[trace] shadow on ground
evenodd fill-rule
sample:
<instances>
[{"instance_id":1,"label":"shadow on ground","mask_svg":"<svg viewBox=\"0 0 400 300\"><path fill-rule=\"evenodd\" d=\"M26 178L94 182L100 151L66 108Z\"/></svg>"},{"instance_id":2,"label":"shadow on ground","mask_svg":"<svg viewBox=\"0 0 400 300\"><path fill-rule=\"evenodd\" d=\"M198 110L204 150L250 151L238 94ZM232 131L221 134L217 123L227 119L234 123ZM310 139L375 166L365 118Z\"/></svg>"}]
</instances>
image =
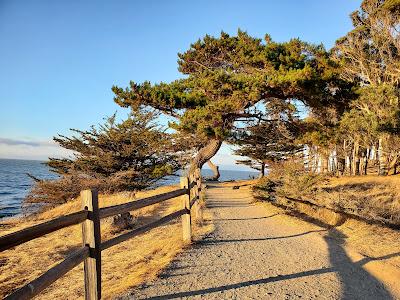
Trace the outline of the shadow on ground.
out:
<instances>
[{"instance_id":1,"label":"shadow on ground","mask_svg":"<svg viewBox=\"0 0 400 300\"><path fill-rule=\"evenodd\" d=\"M333 227L326 224L325 229L310 231L288 236L263 238L249 239L204 240L197 242L196 247L202 247L220 243L233 243L250 241L254 242L267 240L290 238L306 235L315 232L328 232L324 237L329 250L329 260L332 267L304 271L292 274L281 275L253 280L240 282L219 286L190 291L180 292L157 296L148 299L173 299L185 297L197 296L226 291L233 289L238 289L251 286L289 280L297 278L336 272L340 279L342 292L342 299L359 299L358 292L360 288L367 289L378 289L380 293L380 300L389 299L394 299L380 281L362 268L367 263L371 261L382 260L388 259L396 256L400 256L400 252L394 253L380 257L373 258L369 257L364 258L354 263L347 254L343 246L346 237ZM368 300L376 300L376 293L371 293L371 298L362 298ZM219 221L228 221L232 220L239 221L245 219L237 219L219 219ZM275 215L264 217L269 218ZM317 223L321 226L321 221ZM172 276L180 276L176 274ZM311 219L307 218L308 222Z\"/></svg>"}]
</instances>

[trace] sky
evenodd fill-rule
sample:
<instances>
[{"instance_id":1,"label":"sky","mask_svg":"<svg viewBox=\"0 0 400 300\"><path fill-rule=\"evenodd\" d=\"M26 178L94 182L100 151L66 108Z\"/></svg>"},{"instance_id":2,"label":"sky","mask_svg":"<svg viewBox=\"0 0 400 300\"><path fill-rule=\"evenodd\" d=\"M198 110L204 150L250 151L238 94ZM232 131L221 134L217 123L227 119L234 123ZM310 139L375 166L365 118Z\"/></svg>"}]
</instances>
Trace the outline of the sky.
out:
<instances>
[{"instance_id":1,"label":"sky","mask_svg":"<svg viewBox=\"0 0 400 300\"><path fill-rule=\"evenodd\" d=\"M0 0L0 158L45 159L50 156L65 156L70 154L52 142L52 137L58 134L68 135L70 128L85 129L92 125L102 122L103 118L116 112L122 120L128 113L128 109L120 108L113 100L112 85L127 87L130 81L169 82L182 76L177 69L177 53L186 51L191 43L207 34L218 35L222 30L230 34L235 34L239 28L256 37L263 38L267 32L275 41L284 41L297 37L312 43L323 43L328 49L333 46L336 39L346 34L351 28L349 14L359 7L360 0L345 0L327 1L315 0L213 1L126 1L24 0ZM213 160L224 168L238 168L229 146L225 144Z\"/></svg>"}]
</instances>

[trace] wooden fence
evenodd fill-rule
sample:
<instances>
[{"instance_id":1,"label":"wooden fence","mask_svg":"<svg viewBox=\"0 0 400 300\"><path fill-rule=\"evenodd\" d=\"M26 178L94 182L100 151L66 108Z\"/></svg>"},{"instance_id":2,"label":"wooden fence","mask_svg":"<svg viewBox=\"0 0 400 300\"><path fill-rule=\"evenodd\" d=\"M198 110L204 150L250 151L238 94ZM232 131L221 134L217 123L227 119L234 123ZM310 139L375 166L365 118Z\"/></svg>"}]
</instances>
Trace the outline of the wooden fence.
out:
<instances>
[{"instance_id":1,"label":"wooden fence","mask_svg":"<svg viewBox=\"0 0 400 300\"><path fill-rule=\"evenodd\" d=\"M82 223L82 247L72 253L59 263L40 276L5 298L6 299L31 299L79 264L84 261L85 299L93 300L101 298L101 252L104 250L152 229L167 223L179 217L182 217L183 239L187 243L191 242L191 231L192 211L196 218L201 218L201 212L199 201L202 185L200 171L190 178L186 177L180 177L180 188L173 191L117 205L102 208L98 207L98 194L96 190L86 190L81 192L82 210L71 214L67 215L0 237L0 252L66 227ZM100 219L106 218L135 210L162 202L180 196L182 200L182 209L167 215L153 222L102 242L100 232Z\"/></svg>"}]
</instances>

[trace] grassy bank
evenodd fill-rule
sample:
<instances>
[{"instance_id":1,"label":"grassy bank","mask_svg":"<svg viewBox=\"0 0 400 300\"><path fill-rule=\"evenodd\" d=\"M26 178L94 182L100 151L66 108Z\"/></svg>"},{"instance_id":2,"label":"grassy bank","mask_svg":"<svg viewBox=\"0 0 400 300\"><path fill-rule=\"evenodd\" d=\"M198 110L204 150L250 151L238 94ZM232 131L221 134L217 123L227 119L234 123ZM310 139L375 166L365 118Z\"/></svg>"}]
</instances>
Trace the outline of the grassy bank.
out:
<instances>
[{"instance_id":1,"label":"grassy bank","mask_svg":"<svg viewBox=\"0 0 400 300\"><path fill-rule=\"evenodd\" d=\"M264 199L283 204L287 206L300 207L299 200L316 206L330 209L357 217L363 220L390 225L396 228L400 226L400 175L392 176L379 176L375 175L361 176L357 176L331 177L327 175L315 174L305 172L295 164L288 163L278 170L274 170L266 177L260 180L255 186L254 191L256 195Z\"/></svg>"},{"instance_id":2,"label":"grassy bank","mask_svg":"<svg viewBox=\"0 0 400 300\"><path fill-rule=\"evenodd\" d=\"M400 205L400 176L383 176L333 177L308 178L300 176L292 179L292 184L290 184L289 177L285 178L280 177L279 183L276 177L268 177L258 182L254 187L253 192L261 201L262 205L277 205L282 212L328 228L335 233L331 236L342 244L351 248L367 258L369 271L380 277L392 274L400 275L400 231L395 229L380 225L379 223L389 221L393 224L399 225ZM289 199L307 200L303 203ZM384 262L385 270L381 269ZM301 182L305 183L301 189ZM354 218L351 214L359 216Z\"/></svg>"},{"instance_id":3,"label":"grassy bank","mask_svg":"<svg viewBox=\"0 0 400 300\"><path fill-rule=\"evenodd\" d=\"M169 264L174 257L183 249L181 224L179 219L175 221L113 247L102 252L102 290L104 299L110 299L125 292L130 288L155 278L160 271ZM0 253L0 298L1 298L42 274L46 270L63 259L81 244L81 228L79 224L53 233ZM83 263L57 281L36 298L39 299L84 299L83 271ZM80 200L78 199L25 219L16 219L1 223L2 235L25 228L44 221L79 210L81 205ZM178 198L141 209L132 213L135 228L181 208L181 202ZM99 207L109 206L131 201L133 195L129 193L121 193L112 195L99 195ZM111 218L101 220L102 240L106 240L123 232L116 229ZM176 189L175 185L144 192L138 192L134 197L138 199L170 191ZM194 234L199 236L211 230L211 225L195 226Z\"/></svg>"}]
</instances>

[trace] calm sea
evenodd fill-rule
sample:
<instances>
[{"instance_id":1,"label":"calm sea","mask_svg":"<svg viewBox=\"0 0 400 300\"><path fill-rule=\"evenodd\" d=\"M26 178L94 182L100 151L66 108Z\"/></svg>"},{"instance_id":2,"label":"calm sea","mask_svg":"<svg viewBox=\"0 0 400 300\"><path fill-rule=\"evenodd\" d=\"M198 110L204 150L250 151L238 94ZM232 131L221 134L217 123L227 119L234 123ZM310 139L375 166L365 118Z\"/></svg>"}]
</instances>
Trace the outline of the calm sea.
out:
<instances>
[{"instance_id":1,"label":"calm sea","mask_svg":"<svg viewBox=\"0 0 400 300\"><path fill-rule=\"evenodd\" d=\"M56 178L56 175L50 172L47 166L40 161L4 159L0 159L0 218L8 217L20 214L22 213L24 208L22 204L24 199L28 193L34 182L27 174L28 173L38 178L47 179ZM258 176L256 172L229 170L220 170L221 174L220 181L247 179ZM162 181L158 184L164 185L179 183L179 177L174 176ZM207 169L202 171L203 176L209 176L213 173Z\"/></svg>"},{"instance_id":2,"label":"calm sea","mask_svg":"<svg viewBox=\"0 0 400 300\"><path fill-rule=\"evenodd\" d=\"M22 213L22 202L29 191L34 181L26 174L28 173L38 178L45 178L43 179L55 178L56 176L50 172L47 166L43 165L43 162L39 161L26 160L0 159L0 218L16 215Z\"/></svg>"}]
</instances>

